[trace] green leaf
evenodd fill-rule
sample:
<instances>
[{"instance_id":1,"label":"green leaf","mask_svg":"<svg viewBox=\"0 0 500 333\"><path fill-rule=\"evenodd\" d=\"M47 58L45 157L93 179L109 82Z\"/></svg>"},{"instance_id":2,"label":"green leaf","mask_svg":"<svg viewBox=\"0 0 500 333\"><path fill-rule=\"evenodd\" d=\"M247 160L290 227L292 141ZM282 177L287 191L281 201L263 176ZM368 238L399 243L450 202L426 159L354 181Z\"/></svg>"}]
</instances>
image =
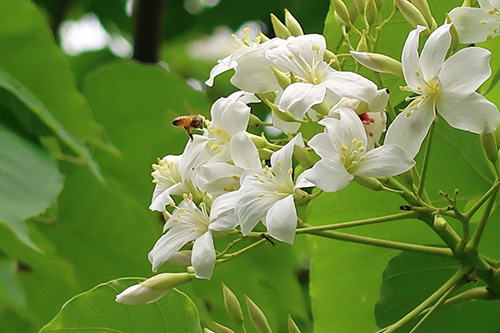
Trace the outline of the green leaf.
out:
<instances>
[{"instance_id":1,"label":"green leaf","mask_svg":"<svg viewBox=\"0 0 500 333\"><path fill-rule=\"evenodd\" d=\"M14 308L20 308L25 307L26 303L26 299L22 288L17 279L16 274L17 265L16 261L5 257L0 257L0 310L5 305Z\"/></svg>"},{"instance_id":2,"label":"green leaf","mask_svg":"<svg viewBox=\"0 0 500 333\"><path fill-rule=\"evenodd\" d=\"M385 327L397 321L421 303L453 275L459 267L458 263L454 260L413 253L401 253L392 259L387 266L383 275L383 281L380 292L380 298L376 306L375 313L379 327ZM437 309L426 321L419 330L423 332L439 332L443 331L456 332L479 332L496 331L500 326L496 315L500 309L500 302L493 302L475 301ZM471 283L459 289L460 290L449 297L451 297L473 287L478 287L479 283ZM400 329L408 332L418 322L419 318Z\"/></svg>"},{"instance_id":3,"label":"green leaf","mask_svg":"<svg viewBox=\"0 0 500 333\"><path fill-rule=\"evenodd\" d=\"M2 17L2 23L0 27L0 67L18 80L41 101L50 112L71 135L81 140L104 148L97 125L92 118L91 111L86 101L76 88L75 81L66 57L55 43L52 33L43 16L33 2L21 0L2 0L0 4L0 13L10 13Z\"/></svg>"},{"instance_id":4,"label":"green leaf","mask_svg":"<svg viewBox=\"0 0 500 333\"><path fill-rule=\"evenodd\" d=\"M50 205L54 203L62 188L63 178L59 171L56 163L46 150L24 139L0 124L0 223L7 224L20 240L31 247L36 248L35 244L30 240L27 227L23 221L27 218L41 214Z\"/></svg>"},{"instance_id":5,"label":"green leaf","mask_svg":"<svg viewBox=\"0 0 500 333\"><path fill-rule=\"evenodd\" d=\"M126 305L114 302L116 295L130 286L141 281L136 278L123 278L99 285L89 291L76 296L67 302L62 308L60 312L52 321L42 328L41 332L64 331L84 332L93 331L134 332L201 332L197 309L187 295L175 289L159 300L150 304L135 306Z\"/></svg>"},{"instance_id":6,"label":"green leaf","mask_svg":"<svg viewBox=\"0 0 500 333\"><path fill-rule=\"evenodd\" d=\"M102 180L102 176L96 163L92 158L87 148L79 141L72 136L63 126L49 111L42 102L17 80L1 69L0 70L0 104L4 105L9 109L28 127L46 126L80 157L83 158L95 175ZM29 117L31 114L35 115L39 122L44 124L33 124L33 119Z\"/></svg>"}]
</instances>

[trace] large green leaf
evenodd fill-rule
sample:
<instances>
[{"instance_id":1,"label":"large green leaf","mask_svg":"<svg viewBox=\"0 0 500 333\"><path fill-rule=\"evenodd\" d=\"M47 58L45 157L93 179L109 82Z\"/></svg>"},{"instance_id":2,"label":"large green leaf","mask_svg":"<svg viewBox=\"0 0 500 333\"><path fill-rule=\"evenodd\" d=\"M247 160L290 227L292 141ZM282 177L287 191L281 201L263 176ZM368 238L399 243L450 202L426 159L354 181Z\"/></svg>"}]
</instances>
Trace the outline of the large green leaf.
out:
<instances>
[{"instance_id":1,"label":"large green leaf","mask_svg":"<svg viewBox=\"0 0 500 333\"><path fill-rule=\"evenodd\" d=\"M42 328L41 332L65 331L82 332L94 331L133 332L201 332L197 309L187 295L175 289L159 300L150 304L135 306L126 305L114 302L116 295L131 285L139 283L139 279L129 278L125 278L98 285L89 291L76 296L67 302L56 317L52 321Z\"/></svg>"},{"instance_id":2,"label":"large green leaf","mask_svg":"<svg viewBox=\"0 0 500 333\"><path fill-rule=\"evenodd\" d=\"M16 308L20 308L24 307L26 303L26 299L21 286L15 275L17 267L15 260L4 257L0 257L0 297L1 305L0 309L6 305L10 307Z\"/></svg>"},{"instance_id":3,"label":"large green leaf","mask_svg":"<svg viewBox=\"0 0 500 333\"><path fill-rule=\"evenodd\" d=\"M27 227L23 221L27 218L38 215L55 201L62 188L63 178L58 169L57 164L46 150L24 139L0 124L0 223L7 224L17 237L30 246L36 248L35 244L30 240Z\"/></svg>"},{"instance_id":4,"label":"large green leaf","mask_svg":"<svg viewBox=\"0 0 500 333\"><path fill-rule=\"evenodd\" d=\"M35 96L24 86L17 80L1 69L0 70L0 103L6 106L9 110L15 114L24 125L32 130L45 126L47 127L80 157L86 162L97 177L102 179L98 166L92 158L87 148L79 140L74 138L49 111L36 96ZM33 114L37 118L32 118Z\"/></svg>"},{"instance_id":5,"label":"large green leaf","mask_svg":"<svg viewBox=\"0 0 500 333\"><path fill-rule=\"evenodd\" d=\"M397 321L427 298L455 273L459 267L458 263L454 260L413 253L401 253L390 261L383 275L383 281L380 293L380 298L375 309L375 313L378 325L383 328ZM426 332L440 332L444 331L455 332L478 332L497 331L500 327L500 320L496 315L500 309L500 302L487 302L482 301L463 303L435 311L426 321L419 331ZM481 284L472 282L458 290L462 292L473 287L477 287ZM417 319L402 328L403 331L408 331L416 324Z\"/></svg>"},{"instance_id":6,"label":"large green leaf","mask_svg":"<svg viewBox=\"0 0 500 333\"><path fill-rule=\"evenodd\" d=\"M67 130L70 134L79 139L96 145L103 146L98 127L92 118L90 109L86 101L76 88L75 81L68 62L64 55L55 43L51 32L43 16L32 2L21 0L2 0L0 4L1 21L0 30L0 67L18 80L42 102L50 112Z\"/></svg>"}]
</instances>

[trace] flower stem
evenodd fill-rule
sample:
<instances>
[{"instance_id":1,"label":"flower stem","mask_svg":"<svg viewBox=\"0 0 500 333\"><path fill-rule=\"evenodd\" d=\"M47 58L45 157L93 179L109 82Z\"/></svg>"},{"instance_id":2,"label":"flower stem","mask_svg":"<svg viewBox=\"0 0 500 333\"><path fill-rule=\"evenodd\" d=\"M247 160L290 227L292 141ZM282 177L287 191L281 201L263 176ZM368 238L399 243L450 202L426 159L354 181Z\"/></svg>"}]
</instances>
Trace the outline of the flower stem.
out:
<instances>
[{"instance_id":1,"label":"flower stem","mask_svg":"<svg viewBox=\"0 0 500 333\"><path fill-rule=\"evenodd\" d=\"M454 275L437 290L430 296L414 309L397 322L389 327L383 332L387 333L396 332L400 328L415 318L423 311L432 304L439 300L448 290L458 284L467 272L470 271L470 267L464 266L457 271Z\"/></svg>"},{"instance_id":2,"label":"flower stem","mask_svg":"<svg viewBox=\"0 0 500 333\"><path fill-rule=\"evenodd\" d=\"M439 256L443 257L454 258L454 256L451 250L444 248L420 245L374 238L331 231L304 231L303 233L344 241L368 245L399 250ZM299 229L298 231L306 229Z\"/></svg>"},{"instance_id":3,"label":"flower stem","mask_svg":"<svg viewBox=\"0 0 500 333\"><path fill-rule=\"evenodd\" d=\"M479 244L481 238L487 222L489 220L490 214L494 205L497 192L498 192L498 187L495 186L490 196L489 200L481 218L468 245L467 246L469 250L477 251Z\"/></svg>"},{"instance_id":4,"label":"flower stem","mask_svg":"<svg viewBox=\"0 0 500 333\"><path fill-rule=\"evenodd\" d=\"M225 254L222 259L217 259L216 262L218 264L226 262L250 250L261 245L262 244L268 241L267 239L263 238L258 241L253 243L246 247L238 251L229 254Z\"/></svg>"},{"instance_id":5,"label":"flower stem","mask_svg":"<svg viewBox=\"0 0 500 333\"><path fill-rule=\"evenodd\" d=\"M473 207L472 207L464 214L465 218L470 219L485 202L491 196L497 191L500 184L500 180L497 178L493 184L487 192L475 203Z\"/></svg>"},{"instance_id":6,"label":"flower stem","mask_svg":"<svg viewBox=\"0 0 500 333\"><path fill-rule=\"evenodd\" d=\"M320 231L338 229L353 227L372 224L393 221L418 217L418 213L411 211L412 212L407 212L390 215L384 216L353 221L337 223L333 224L318 226L310 226L303 223L300 225L307 226L307 227L297 229L297 234L303 233L307 233L311 231Z\"/></svg>"}]
</instances>

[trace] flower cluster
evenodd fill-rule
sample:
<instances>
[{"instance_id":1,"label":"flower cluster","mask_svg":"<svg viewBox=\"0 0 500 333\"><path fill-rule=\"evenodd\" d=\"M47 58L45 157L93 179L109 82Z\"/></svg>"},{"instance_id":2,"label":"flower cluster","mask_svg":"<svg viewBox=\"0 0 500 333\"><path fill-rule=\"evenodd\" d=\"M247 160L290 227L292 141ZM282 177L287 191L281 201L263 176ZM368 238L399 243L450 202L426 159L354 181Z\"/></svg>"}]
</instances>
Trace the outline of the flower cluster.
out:
<instances>
[{"instance_id":1,"label":"flower cluster","mask_svg":"<svg viewBox=\"0 0 500 333\"><path fill-rule=\"evenodd\" d=\"M212 86L217 75L233 69L231 83L240 90L215 102L201 132L193 135L180 156L166 156L153 166L155 188L150 209L162 212L167 216L164 232L148 255L155 271L166 262L193 266L196 278L210 279L217 261L223 254L216 251L213 238L220 235L237 234L246 238L261 221L272 238L293 245L297 227L297 206L306 203L322 191L335 192L343 189L353 180L372 189L374 185L385 188L377 178L395 176L410 170L431 125L439 113L453 128L478 133L487 133L495 130L500 123L497 107L475 91L491 74L489 63L490 51L477 47L465 48L448 57L452 38L450 31L451 24L445 24L433 30L419 55L419 35L428 28L419 25L409 35L402 51L402 73L407 84L400 89L413 94L407 98L408 105L392 122L386 132L389 90L356 73L340 70L336 56L326 49L325 37L314 34L269 39L262 34L252 41L247 30L235 52L217 63L205 84ZM284 133L278 140L272 140L250 133L251 103L265 102L270 108L272 125L258 120L259 125L276 127ZM354 59L374 70L392 67L385 72L397 73L397 60L361 52L351 52ZM491 28L498 11L490 9L492 1L481 1L482 8L470 12L476 20L488 14L489 21L481 24ZM300 133L304 123L319 124L320 133ZM465 20L465 9L458 9L449 14L458 21ZM462 33L465 41L470 42L474 33Z\"/></svg>"}]
</instances>

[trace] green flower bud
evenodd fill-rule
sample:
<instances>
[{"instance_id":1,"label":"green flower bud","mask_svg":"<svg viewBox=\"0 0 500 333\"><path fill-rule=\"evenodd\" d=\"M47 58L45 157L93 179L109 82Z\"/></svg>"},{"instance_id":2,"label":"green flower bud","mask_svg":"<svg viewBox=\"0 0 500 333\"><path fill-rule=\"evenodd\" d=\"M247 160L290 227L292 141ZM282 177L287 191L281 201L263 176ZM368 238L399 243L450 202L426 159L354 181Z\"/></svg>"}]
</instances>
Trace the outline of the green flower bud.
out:
<instances>
[{"instance_id":1,"label":"green flower bud","mask_svg":"<svg viewBox=\"0 0 500 333\"><path fill-rule=\"evenodd\" d=\"M303 29L302 28L300 24L294 16L286 9L285 10L285 24L288 29L293 36L299 36L304 35Z\"/></svg>"},{"instance_id":2,"label":"green flower bud","mask_svg":"<svg viewBox=\"0 0 500 333\"><path fill-rule=\"evenodd\" d=\"M262 126L263 122L262 120L255 115L254 114L250 114L249 122L248 125L252 127L258 127Z\"/></svg>"},{"instance_id":3,"label":"green flower bud","mask_svg":"<svg viewBox=\"0 0 500 333\"><path fill-rule=\"evenodd\" d=\"M331 0L333 4L335 10L336 18L338 17L339 20L341 24L339 25L348 25L348 24L350 20L349 12L346 6L342 0Z\"/></svg>"},{"instance_id":4,"label":"green flower bud","mask_svg":"<svg viewBox=\"0 0 500 333\"><path fill-rule=\"evenodd\" d=\"M238 326L242 326L244 322L244 318L241 306L237 298L233 292L222 282L224 301L224 303L226 310L232 319Z\"/></svg>"},{"instance_id":5,"label":"green flower bud","mask_svg":"<svg viewBox=\"0 0 500 333\"><path fill-rule=\"evenodd\" d=\"M387 73L397 76L402 77L402 66L400 62L388 56L376 53L362 52L355 52L351 51L351 54L355 60L365 67L366 67L376 72Z\"/></svg>"},{"instance_id":6,"label":"green flower bud","mask_svg":"<svg viewBox=\"0 0 500 333\"><path fill-rule=\"evenodd\" d=\"M247 136L250 138L257 148L257 149L268 148L272 147L265 136L263 132L261 136L260 136L249 133L247 133Z\"/></svg>"},{"instance_id":7,"label":"green flower bud","mask_svg":"<svg viewBox=\"0 0 500 333\"><path fill-rule=\"evenodd\" d=\"M268 37L263 33L259 30L258 31L258 37L260 37L260 42L262 43L270 40L270 38Z\"/></svg>"},{"instance_id":8,"label":"green flower bud","mask_svg":"<svg viewBox=\"0 0 500 333\"><path fill-rule=\"evenodd\" d=\"M400 175L403 180L407 185L412 186L414 182L413 176L413 172L412 169L411 169Z\"/></svg>"},{"instance_id":9,"label":"green flower bud","mask_svg":"<svg viewBox=\"0 0 500 333\"><path fill-rule=\"evenodd\" d=\"M262 160L269 160L271 156L271 155L275 152L267 148L262 148L264 149L258 149L259 154L259 158Z\"/></svg>"},{"instance_id":10,"label":"green flower bud","mask_svg":"<svg viewBox=\"0 0 500 333\"><path fill-rule=\"evenodd\" d=\"M436 230L441 230L441 231L446 229L447 227L447 222L444 218L440 216L436 216L434 220L433 225Z\"/></svg>"},{"instance_id":11,"label":"green flower bud","mask_svg":"<svg viewBox=\"0 0 500 333\"><path fill-rule=\"evenodd\" d=\"M461 6L462 7L471 7L471 3L470 0L464 0Z\"/></svg>"},{"instance_id":12,"label":"green flower bud","mask_svg":"<svg viewBox=\"0 0 500 333\"><path fill-rule=\"evenodd\" d=\"M487 158L493 163L495 163L498 159L498 151L496 139L494 133L490 132L490 133L481 134L481 138L483 147L485 151Z\"/></svg>"},{"instance_id":13,"label":"green flower bud","mask_svg":"<svg viewBox=\"0 0 500 333\"><path fill-rule=\"evenodd\" d=\"M354 179L357 183L365 187L375 191L380 191L384 189L383 185L380 181L373 177L367 177L355 176Z\"/></svg>"},{"instance_id":14,"label":"green flower bud","mask_svg":"<svg viewBox=\"0 0 500 333\"><path fill-rule=\"evenodd\" d=\"M383 0L375 0L377 7L377 8L380 12L380 8L381 9L383 4Z\"/></svg>"},{"instance_id":15,"label":"green flower bud","mask_svg":"<svg viewBox=\"0 0 500 333\"><path fill-rule=\"evenodd\" d=\"M297 119L290 111L286 111L284 112L280 111L277 105L273 103L268 100L265 100L265 102L269 107L274 115L278 117L280 119L284 121L291 122L298 122L302 123L305 121Z\"/></svg>"},{"instance_id":16,"label":"green flower bud","mask_svg":"<svg viewBox=\"0 0 500 333\"><path fill-rule=\"evenodd\" d=\"M245 299L249 316L252 323L254 327L258 333L273 333L267 319L262 311L249 297L245 295Z\"/></svg>"},{"instance_id":17,"label":"green flower bud","mask_svg":"<svg viewBox=\"0 0 500 333\"><path fill-rule=\"evenodd\" d=\"M168 290L180 285L185 284L191 281L194 277L194 275L189 273L163 273L152 277L141 283L142 285L151 289L162 290Z\"/></svg>"},{"instance_id":18,"label":"green flower bud","mask_svg":"<svg viewBox=\"0 0 500 333\"><path fill-rule=\"evenodd\" d=\"M203 327L203 333L215 333L215 332L205 327L204 329Z\"/></svg>"},{"instance_id":19,"label":"green flower bud","mask_svg":"<svg viewBox=\"0 0 500 333\"><path fill-rule=\"evenodd\" d=\"M271 66L272 71L276 78L278 83L282 89L284 89L290 85L292 83L290 77L289 77L285 74L273 66Z\"/></svg>"},{"instance_id":20,"label":"green flower bud","mask_svg":"<svg viewBox=\"0 0 500 333\"><path fill-rule=\"evenodd\" d=\"M359 13L362 13L364 11L366 3L366 0L354 0L354 2L356 6Z\"/></svg>"},{"instance_id":21,"label":"green flower bud","mask_svg":"<svg viewBox=\"0 0 500 333\"><path fill-rule=\"evenodd\" d=\"M356 51L361 52L366 52L368 50L367 39L365 34L364 33L361 37L359 42L356 48Z\"/></svg>"},{"instance_id":22,"label":"green flower bud","mask_svg":"<svg viewBox=\"0 0 500 333\"><path fill-rule=\"evenodd\" d=\"M271 21L276 37L280 38L285 39L291 36L291 34L287 27L273 14L270 14L271 18Z\"/></svg>"},{"instance_id":23,"label":"green flower bud","mask_svg":"<svg viewBox=\"0 0 500 333\"><path fill-rule=\"evenodd\" d=\"M367 0L366 3L364 10L365 15L365 21L367 26L371 26L374 24L378 14L378 9L375 0Z\"/></svg>"},{"instance_id":24,"label":"green flower bud","mask_svg":"<svg viewBox=\"0 0 500 333\"><path fill-rule=\"evenodd\" d=\"M341 69L340 64L337 57L333 52L329 50L325 50L324 59L325 61L329 63L331 67L335 69L340 71Z\"/></svg>"},{"instance_id":25,"label":"green flower bud","mask_svg":"<svg viewBox=\"0 0 500 333\"><path fill-rule=\"evenodd\" d=\"M418 25L421 25L429 28L425 19L418 9L412 4L406 0L394 0L397 6L403 16L414 28ZM427 35L429 32L427 28Z\"/></svg>"},{"instance_id":26,"label":"green flower bud","mask_svg":"<svg viewBox=\"0 0 500 333\"><path fill-rule=\"evenodd\" d=\"M430 10L429 4L428 4L427 0L411 0L411 2L419 11L425 19L427 23L427 26L432 28L433 24L433 20L435 24L435 21Z\"/></svg>"},{"instance_id":27,"label":"green flower bud","mask_svg":"<svg viewBox=\"0 0 500 333\"><path fill-rule=\"evenodd\" d=\"M214 326L217 333L236 333L233 330L214 321L212 321L212 325Z\"/></svg>"},{"instance_id":28,"label":"green flower bud","mask_svg":"<svg viewBox=\"0 0 500 333\"><path fill-rule=\"evenodd\" d=\"M351 23L354 24L357 18L358 14L358 10L355 2L353 1L351 1L348 6L348 9L350 20Z\"/></svg>"},{"instance_id":29,"label":"green flower bud","mask_svg":"<svg viewBox=\"0 0 500 333\"><path fill-rule=\"evenodd\" d=\"M301 333L300 329L298 327L292 318L290 314L288 314L288 332L291 333Z\"/></svg>"},{"instance_id":30,"label":"green flower bud","mask_svg":"<svg viewBox=\"0 0 500 333\"><path fill-rule=\"evenodd\" d=\"M449 52L453 52L457 50L459 45L459 38L458 31L455 25L454 24L450 27L451 41ZM446 22L452 22L451 18L446 13Z\"/></svg>"},{"instance_id":31,"label":"green flower bud","mask_svg":"<svg viewBox=\"0 0 500 333\"><path fill-rule=\"evenodd\" d=\"M294 154L298 161L303 167L305 169L307 169L311 168L314 164L314 162L308 150L304 147L300 147L296 145L294 148Z\"/></svg>"}]
</instances>

